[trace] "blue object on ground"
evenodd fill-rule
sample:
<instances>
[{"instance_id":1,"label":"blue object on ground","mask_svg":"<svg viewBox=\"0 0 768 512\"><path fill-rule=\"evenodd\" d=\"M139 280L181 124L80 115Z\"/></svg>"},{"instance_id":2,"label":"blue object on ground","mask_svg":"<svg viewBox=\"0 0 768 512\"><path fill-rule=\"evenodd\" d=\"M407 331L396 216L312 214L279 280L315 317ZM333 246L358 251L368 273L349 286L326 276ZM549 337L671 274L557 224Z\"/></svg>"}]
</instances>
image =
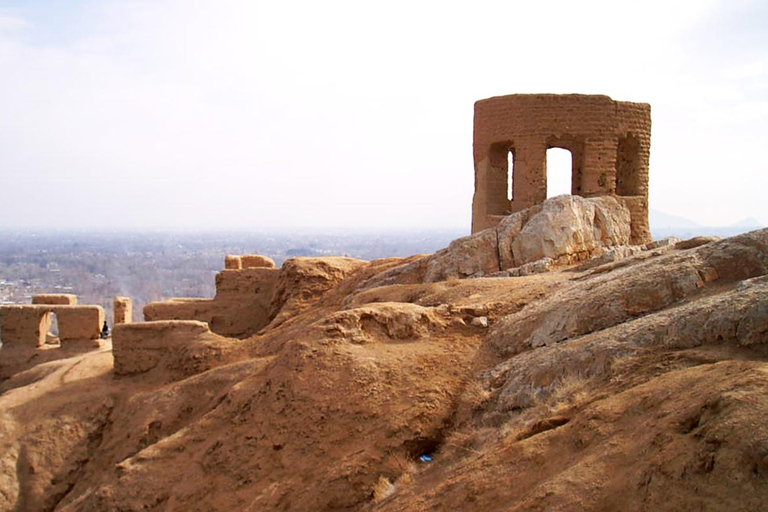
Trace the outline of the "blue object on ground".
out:
<instances>
[{"instance_id":1,"label":"blue object on ground","mask_svg":"<svg viewBox=\"0 0 768 512\"><path fill-rule=\"evenodd\" d=\"M433 457L429 455L425 454L424 454L420 456L419 459L422 462L429 462L433 461Z\"/></svg>"}]
</instances>

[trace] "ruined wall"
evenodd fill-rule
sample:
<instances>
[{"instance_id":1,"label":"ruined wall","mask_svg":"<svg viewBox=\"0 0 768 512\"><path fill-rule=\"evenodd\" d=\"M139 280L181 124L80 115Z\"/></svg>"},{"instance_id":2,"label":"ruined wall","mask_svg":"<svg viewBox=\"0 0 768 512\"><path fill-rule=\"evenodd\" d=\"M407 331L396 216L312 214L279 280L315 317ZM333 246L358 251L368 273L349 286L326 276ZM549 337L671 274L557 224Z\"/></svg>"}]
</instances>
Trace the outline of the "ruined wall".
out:
<instances>
[{"instance_id":1,"label":"ruined wall","mask_svg":"<svg viewBox=\"0 0 768 512\"><path fill-rule=\"evenodd\" d=\"M259 268L263 267L268 268L275 268L276 266L275 261L266 256L255 254L249 254L247 255L227 255L225 258L225 269L234 270L238 270L248 268Z\"/></svg>"},{"instance_id":2,"label":"ruined wall","mask_svg":"<svg viewBox=\"0 0 768 512\"><path fill-rule=\"evenodd\" d=\"M147 304L144 308L144 320L149 321L172 320L196 320L208 323L214 333L230 337L246 337L254 334L267 325L269 321L270 305L274 296L277 280L280 270L274 267L274 261L261 255L247 255L243 256L227 256L225 260L226 268L216 275L216 294L214 299L176 298L166 301Z\"/></svg>"},{"instance_id":3,"label":"ruined wall","mask_svg":"<svg viewBox=\"0 0 768 512\"><path fill-rule=\"evenodd\" d=\"M37 294L32 297L32 304L63 305L69 305L73 306L77 305L77 296L72 294Z\"/></svg>"},{"instance_id":4,"label":"ruined wall","mask_svg":"<svg viewBox=\"0 0 768 512\"><path fill-rule=\"evenodd\" d=\"M52 310L58 317L59 338L63 346L71 342L90 340L98 340L105 317L104 309L100 306L94 305L89 305L85 306L65 306L53 307Z\"/></svg>"},{"instance_id":5,"label":"ruined wall","mask_svg":"<svg viewBox=\"0 0 768 512\"><path fill-rule=\"evenodd\" d=\"M249 254L247 255L241 255L240 257L242 268L246 269L249 268L276 268L275 261L268 257L262 255L254 254Z\"/></svg>"},{"instance_id":6,"label":"ruined wall","mask_svg":"<svg viewBox=\"0 0 768 512\"><path fill-rule=\"evenodd\" d=\"M113 326L125 323L132 323L133 307L133 300L127 297L116 297L113 302Z\"/></svg>"},{"instance_id":7,"label":"ruined wall","mask_svg":"<svg viewBox=\"0 0 768 512\"><path fill-rule=\"evenodd\" d=\"M211 324L214 315L219 309L213 299L191 298L177 298L169 299L165 301L149 303L144 306L143 311L144 320L148 322L166 320L195 320Z\"/></svg>"},{"instance_id":8,"label":"ruined wall","mask_svg":"<svg viewBox=\"0 0 768 512\"><path fill-rule=\"evenodd\" d=\"M474 131L475 192L473 200L472 233L497 225L502 217L540 203L547 198L546 150L554 147L568 149L572 156L571 194L588 197L612 194L629 208L632 218L632 242L638 244L650 242L648 219L648 163L650 148L650 105L642 103L617 102L606 96L596 95L576 95L528 94L495 97L475 102ZM513 156L513 171L510 177L508 159L510 152Z\"/></svg>"},{"instance_id":9,"label":"ruined wall","mask_svg":"<svg viewBox=\"0 0 768 512\"><path fill-rule=\"evenodd\" d=\"M240 255L227 255L225 258L225 269L238 270L242 268L242 261Z\"/></svg>"},{"instance_id":10,"label":"ruined wall","mask_svg":"<svg viewBox=\"0 0 768 512\"><path fill-rule=\"evenodd\" d=\"M0 328L2 332L3 349L17 348L21 347L30 348L35 348L43 346L46 340L46 336L50 323L45 321L45 317L48 310L47 306L27 305L2 305L0 309Z\"/></svg>"},{"instance_id":11,"label":"ruined wall","mask_svg":"<svg viewBox=\"0 0 768 512\"><path fill-rule=\"evenodd\" d=\"M60 341L63 346L77 342L99 339L101 326L104 320L104 310L99 306L80 306L35 304L33 305L5 305L0 308L0 326L3 338L3 348L40 348L46 343L46 336L51 323L50 314L57 314Z\"/></svg>"},{"instance_id":12,"label":"ruined wall","mask_svg":"<svg viewBox=\"0 0 768 512\"><path fill-rule=\"evenodd\" d=\"M157 369L157 377L166 380L174 380L205 371L221 360L222 353L232 343L225 338L212 334L204 322L189 321L157 321L116 325L113 331L113 345L114 369L116 375L126 375L141 374Z\"/></svg>"}]
</instances>

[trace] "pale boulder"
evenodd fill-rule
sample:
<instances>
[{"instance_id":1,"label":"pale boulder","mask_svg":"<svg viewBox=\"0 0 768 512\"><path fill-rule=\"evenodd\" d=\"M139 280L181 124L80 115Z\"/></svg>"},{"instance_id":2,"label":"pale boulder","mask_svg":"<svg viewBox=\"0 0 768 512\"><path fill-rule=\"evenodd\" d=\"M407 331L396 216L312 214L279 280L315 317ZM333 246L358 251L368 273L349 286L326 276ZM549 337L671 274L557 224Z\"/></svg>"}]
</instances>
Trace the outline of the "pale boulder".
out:
<instances>
[{"instance_id":1,"label":"pale boulder","mask_svg":"<svg viewBox=\"0 0 768 512\"><path fill-rule=\"evenodd\" d=\"M631 227L629 210L614 198L609 196L590 198L564 195L552 198L544 202L506 217L497 226L454 241L446 248L428 258L424 282L433 282L454 278L479 277L497 274L501 271L511 270L508 275L520 276L549 271L553 267L572 264L604 254L609 247L626 246L630 243L630 233Z\"/></svg>"},{"instance_id":2,"label":"pale boulder","mask_svg":"<svg viewBox=\"0 0 768 512\"><path fill-rule=\"evenodd\" d=\"M495 228L489 228L473 235L455 240L446 248L434 254L427 263L425 282L435 282L453 278L463 278L473 276L481 276L494 273L499 271L499 259L497 237Z\"/></svg>"},{"instance_id":3,"label":"pale boulder","mask_svg":"<svg viewBox=\"0 0 768 512\"><path fill-rule=\"evenodd\" d=\"M559 264L570 264L588 259L605 247L629 245L631 226L629 210L614 198L609 196L586 198L578 196L565 195L552 198L537 206L512 215L502 220L497 228L501 269L513 268L545 258L550 258Z\"/></svg>"}]
</instances>

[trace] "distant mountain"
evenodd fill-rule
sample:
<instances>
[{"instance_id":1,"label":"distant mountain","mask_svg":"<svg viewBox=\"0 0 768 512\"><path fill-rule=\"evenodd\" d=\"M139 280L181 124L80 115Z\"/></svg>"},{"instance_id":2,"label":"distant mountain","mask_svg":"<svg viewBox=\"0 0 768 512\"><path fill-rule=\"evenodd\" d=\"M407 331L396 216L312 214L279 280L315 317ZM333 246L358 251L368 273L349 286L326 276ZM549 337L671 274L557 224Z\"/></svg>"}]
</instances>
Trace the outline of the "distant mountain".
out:
<instances>
[{"instance_id":1,"label":"distant mountain","mask_svg":"<svg viewBox=\"0 0 768 512\"><path fill-rule=\"evenodd\" d=\"M665 213L658 210L650 209L649 214L649 220L652 231L653 229L692 228L696 228L701 227L701 225L691 220L686 218Z\"/></svg>"},{"instance_id":2,"label":"distant mountain","mask_svg":"<svg viewBox=\"0 0 768 512\"><path fill-rule=\"evenodd\" d=\"M764 227L760 222L760 221L753 217L748 217L735 223L730 226L736 228L736 227L745 228L756 229Z\"/></svg>"},{"instance_id":3,"label":"distant mountain","mask_svg":"<svg viewBox=\"0 0 768 512\"><path fill-rule=\"evenodd\" d=\"M649 219L652 238L655 240L672 236L678 238L685 239L697 236L716 236L725 238L764 227L755 217L749 217L728 226L704 226L686 218L668 214L660 211L651 209L649 212Z\"/></svg>"}]
</instances>

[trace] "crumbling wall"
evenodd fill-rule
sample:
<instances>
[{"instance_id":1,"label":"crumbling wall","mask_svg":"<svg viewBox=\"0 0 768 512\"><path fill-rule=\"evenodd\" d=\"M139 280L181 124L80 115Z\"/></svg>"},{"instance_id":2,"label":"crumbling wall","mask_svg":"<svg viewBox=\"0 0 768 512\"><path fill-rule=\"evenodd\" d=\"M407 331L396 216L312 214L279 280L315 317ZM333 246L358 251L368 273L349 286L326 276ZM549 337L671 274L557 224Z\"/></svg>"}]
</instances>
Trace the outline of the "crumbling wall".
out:
<instances>
[{"instance_id":1,"label":"crumbling wall","mask_svg":"<svg viewBox=\"0 0 768 512\"><path fill-rule=\"evenodd\" d=\"M77 305L77 296L73 294L38 294L32 296L32 304L35 305L41 304L50 305L69 305L73 306Z\"/></svg>"},{"instance_id":2,"label":"crumbling wall","mask_svg":"<svg viewBox=\"0 0 768 512\"><path fill-rule=\"evenodd\" d=\"M243 255L240 257L242 266L242 268L246 269L251 268L276 268L275 261L268 257L262 255L252 254L248 255Z\"/></svg>"},{"instance_id":3,"label":"crumbling wall","mask_svg":"<svg viewBox=\"0 0 768 512\"><path fill-rule=\"evenodd\" d=\"M104 309L100 306L96 305L85 305L83 306L68 306L52 307L51 311L56 313L58 320L59 336L62 346L72 342L91 340L98 340L105 317Z\"/></svg>"},{"instance_id":4,"label":"crumbling wall","mask_svg":"<svg viewBox=\"0 0 768 512\"><path fill-rule=\"evenodd\" d=\"M116 297L113 302L113 326L125 323L132 323L133 307L133 300L127 297Z\"/></svg>"},{"instance_id":5,"label":"crumbling wall","mask_svg":"<svg viewBox=\"0 0 768 512\"><path fill-rule=\"evenodd\" d=\"M238 270L248 268L259 268L263 267L268 268L275 268L276 266L275 261L265 255L251 254L245 255L227 255L225 258L225 269L234 270Z\"/></svg>"},{"instance_id":6,"label":"crumbling wall","mask_svg":"<svg viewBox=\"0 0 768 512\"><path fill-rule=\"evenodd\" d=\"M174 298L166 301L147 304L143 309L145 321L176 320L195 320L206 322L214 333L230 337L246 337L256 333L268 324L270 308L275 292L277 280L280 270L276 268L273 260L262 255L245 255L241 256L226 256L224 269L216 275L216 294L214 299L182 298Z\"/></svg>"},{"instance_id":7,"label":"crumbling wall","mask_svg":"<svg viewBox=\"0 0 768 512\"><path fill-rule=\"evenodd\" d=\"M47 332L50 325L50 314L55 313L58 319L59 337L62 345L75 342L99 339L101 326L104 320L104 311L101 306L91 305L78 306L43 304L31 305L5 305L0 308L0 328L3 334L3 348L23 347L28 348L39 348L45 344Z\"/></svg>"},{"instance_id":8,"label":"crumbling wall","mask_svg":"<svg viewBox=\"0 0 768 512\"><path fill-rule=\"evenodd\" d=\"M49 310L47 306L33 305L2 305L0 309L0 328L2 335L3 349L20 348L35 348L44 346L49 324L45 317Z\"/></svg>"},{"instance_id":9,"label":"crumbling wall","mask_svg":"<svg viewBox=\"0 0 768 512\"><path fill-rule=\"evenodd\" d=\"M238 270L242 268L242 261L240 255L227 255L225 258L225 269Z\"/></svg>"},{"instance_id":10,"label":"crumbling wall","mask_svg":"<svg viewBox=\"0 0 768 512\"><path fill-rule=\"evenodd\" d=\"M166 301L149 303L144 306L143 311L144 320L148 322L167 320L196 320L210 324L217 309L214 299L190 298L172 298Z\"/></svg>"},{"instance_id":11,"label":"crumbling wall","mask_svg":"<svg viewBox=\"0 0 768 512\"><path fill-rule=\"evenodd\" d=\"M113 345L114 369L116 375L127 375L142 374L157 369L158 378L165 380L174 380L205 371L221 360L222 353L231 343L224 338L211 333L206 323L197 321L187 320L185 321L156 321L115 325L113 332Z\"/></svg>"},{"instance_id":12,"label":"crumbling wall","mask_svg":"<svg viewBox=\"0 0 768 512\"><path fill-rule=\"evenodd\" d=\"M489 98L475 103L473 148L475 167L475 192L473 200L472 233L497 225L504 216L543 202L547 196L546 150L552 148L564 148L572 153L571 194L587 197L613 195L626 205L632 217L632 243L639 244L650 242L648 219L648 163L650 151L650 105L642 103L617 102L606 96L588 95L523 94ZM513 171L511 177L508 162L510 152L513 156Z\"/></svg>"}]
</instances>

